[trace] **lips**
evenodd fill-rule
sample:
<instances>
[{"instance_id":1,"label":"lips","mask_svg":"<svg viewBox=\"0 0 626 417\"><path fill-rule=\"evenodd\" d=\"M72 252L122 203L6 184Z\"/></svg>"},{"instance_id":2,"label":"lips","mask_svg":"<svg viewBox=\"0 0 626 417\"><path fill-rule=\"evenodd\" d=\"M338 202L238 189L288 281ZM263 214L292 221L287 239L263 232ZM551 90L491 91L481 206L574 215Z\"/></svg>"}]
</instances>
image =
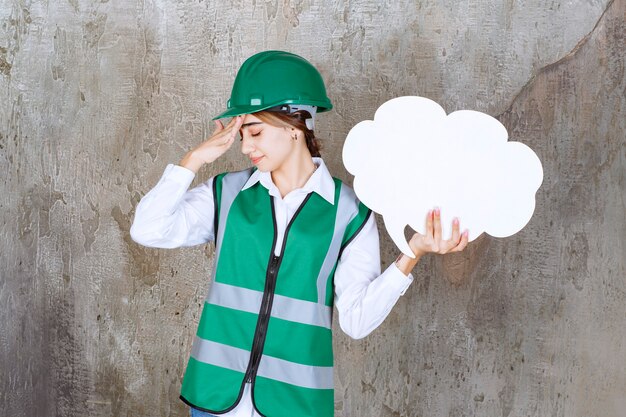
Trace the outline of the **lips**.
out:
<instances>
[{"instance_id":1,"label":"lips","mask_svg":"<svg viewBox=\"0 0 626 417\"><path fill-rule=\"evenodd\" d=\"M263 157L262 155L261 157L255 158L250 158L250 159L253 164L257 164Z\"/></svg>"}]
</instances>

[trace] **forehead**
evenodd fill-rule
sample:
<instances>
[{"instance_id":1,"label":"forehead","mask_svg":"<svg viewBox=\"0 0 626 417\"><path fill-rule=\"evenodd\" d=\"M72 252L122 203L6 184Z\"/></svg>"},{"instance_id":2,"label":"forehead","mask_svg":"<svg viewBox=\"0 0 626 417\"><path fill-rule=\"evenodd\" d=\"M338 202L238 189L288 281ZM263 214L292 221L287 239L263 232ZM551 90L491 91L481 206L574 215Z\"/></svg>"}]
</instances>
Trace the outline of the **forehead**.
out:
<instances>
[{"instance_id":1,"label":"forehead","mask_svg":"<svg viewBox=\"0 0 626 417\"><path fill-rule=\"evenodd\" d=\"M260 119L252 114L248 114L246 115L245 115L242 126L242 128L246 127L247 125L251 125L256 124L263 123Z\"/></svg>"}]
</instances>

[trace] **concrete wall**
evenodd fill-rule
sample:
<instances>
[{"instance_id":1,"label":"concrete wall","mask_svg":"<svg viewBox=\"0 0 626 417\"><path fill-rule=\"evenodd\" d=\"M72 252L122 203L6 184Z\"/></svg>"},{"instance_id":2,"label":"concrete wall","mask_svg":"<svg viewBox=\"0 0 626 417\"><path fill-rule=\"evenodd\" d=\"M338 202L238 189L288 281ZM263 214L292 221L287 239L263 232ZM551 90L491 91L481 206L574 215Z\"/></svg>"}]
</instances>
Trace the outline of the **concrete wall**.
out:
<instances>
[{"instance_id":1,"label":"concrete wall","mask_svg":"<svg viewBox=\"0 0 626 417\"><path fill-rule=\"evenodd\" d=\"M237 68L247 56L264 49L287 49L309 58L323 73L336 110L318 117L318 134L325 139L323 155L334 174L350 182L339 156L345 135L356 122L373 117L374 110L387 99L412 93L432 98L451 111L467 107L499 117L515 140L529 145L542 159L545 177L530 224L515 236L499 239L483 235L461 254L425 257L414 271L416 280L380 328L364 340L351 340L336 329L336 416L592 416L617 417L626 415L626 144L625 0L525 1L263 1L151 0L54 1L4 0L0 10L0 416L186 416L186 409L178 399L180 381L208 283L213 246L168 250L145 249L130 240L129 229L138 199L155 184L167 163L174 162L212 132L211 117L223 109ZM244 168L246 161L234 147L220 160L200 172L193 185L222 170ZM383 231L381 243L384 267L398 254Z\"/></svg>"}]
</instances>

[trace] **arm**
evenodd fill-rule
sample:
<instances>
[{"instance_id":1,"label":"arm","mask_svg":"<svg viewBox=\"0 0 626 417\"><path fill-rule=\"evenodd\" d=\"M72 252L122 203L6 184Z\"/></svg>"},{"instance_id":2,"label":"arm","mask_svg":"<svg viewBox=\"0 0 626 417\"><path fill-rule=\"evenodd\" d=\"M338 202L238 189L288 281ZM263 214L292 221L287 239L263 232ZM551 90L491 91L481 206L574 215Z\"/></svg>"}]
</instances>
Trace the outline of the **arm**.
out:
<instances>
[{"instance_id":1,"label":"arm","mask_svg":"<svg viewBox=\"0 0 626 417\"><path fill-rule=\"evenodd\" d=\"M178 166L169 164L157 185L143 197L137 206L132 226L130 230L131 238L136 242L145 246L168 248L197 245L214 239L214 202L212 186L213 178L192 190L187 191L197 172L204 164L210 164L230 148L244 118L239 116L232 119L225 128L220 121L216 121L217 129L210 138L185 155Z\"/></svg>"},{"instance_id":2,"label":"arm","mask_svg":"<svg viewBox=\"0 0 626 417\"><path fill-rule=\"evenodd\" d=\"M422 256L428 253L442 254L462 251L467 246L468 232L460 233L460 224L459 219L454 218L451 239L441 240L440 210L437 208L427 213L425 235L415 233L409 243L415 255L413 259L402 254L380 275L380 262L378 232L372 215L365 226L343 252L335 273L335 303L339 312L339 325L345 333L356 339L366 336L383 322L401 295L403 295L413 279L410 272Z\"/></svg>"},{"instance_id":3,"label":"arm","mask_svg":"<svg viewBox=\"0 0 626 417\"><path fill-rule=\"evenodd\" d=\"M194 172L179 165L169 164L156 186L145 195L137 205L133 222L130 230L131 238L136 242L145 246L163 248L171 248L197 245L214 240L213 220L214 216L214 203L212 187L213 178L198 186L188 191L189 186L195 176Z\"/></svg>"},{"instance_id":4,"label":"arm","mask_svg":"<svg viewBox=\"0 0 626 417\"><path fill-rule=\"evenodd\" d=\"M381 324L388 315L400 296L404 294L413 279L409 269L405 274L394 262L381 274L380 263L379 237L374 215L370 216L362 230L344 250L337 266L334 279L335 287L335 302L339 315L339 324L343 331L352 338L357 339L365 337Z\"/></svg>"}]
</instances>

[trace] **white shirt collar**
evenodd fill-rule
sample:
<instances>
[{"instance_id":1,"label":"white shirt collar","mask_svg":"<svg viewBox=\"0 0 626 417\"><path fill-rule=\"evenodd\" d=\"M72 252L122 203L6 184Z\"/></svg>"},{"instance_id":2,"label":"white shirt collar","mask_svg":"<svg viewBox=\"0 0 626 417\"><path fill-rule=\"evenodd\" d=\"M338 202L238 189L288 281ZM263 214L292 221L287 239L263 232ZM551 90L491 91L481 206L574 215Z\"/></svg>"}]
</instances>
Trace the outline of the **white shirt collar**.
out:
<instances>
[{"instance_id":1,"label":"white shirt collar","mask_svg":"<svg viewBox=\"0 0 626 417\"><path fill-rule=\"evenodd\" d=\"M297 191L306 193L315 192L331 204L334 204L335 185L334 181L321 157L312 157L313 162L317 168L302 188L294 190L289 194ZM280 192L272 180L270 172L262 172L256 169L243 187L242 191L250 187L259 182L268 190L270 195L280 197Z\"/></svg>"}]
</instances>

